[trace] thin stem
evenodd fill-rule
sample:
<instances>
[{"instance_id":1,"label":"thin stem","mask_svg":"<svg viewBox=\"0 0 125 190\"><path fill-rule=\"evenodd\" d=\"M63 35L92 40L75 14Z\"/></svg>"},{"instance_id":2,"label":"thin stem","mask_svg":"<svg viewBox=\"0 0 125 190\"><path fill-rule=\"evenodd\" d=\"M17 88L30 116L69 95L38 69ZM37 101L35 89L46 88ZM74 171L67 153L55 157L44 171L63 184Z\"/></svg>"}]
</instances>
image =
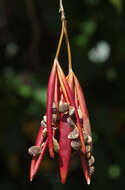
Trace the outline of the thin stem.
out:
<instances>
[{"instance_id":1,"label":"thin stem","mask_svg":"<svg viewBox=\"0 0 125 190\"><path fill-rule=\"evenodd\" d=\"M56 59L58 59L59 54L63 38L64 34L65 35L65 39L67 48L68 57L69 71L70 73L72 70L71 55L71 50L68 36L67 27L65 15L63 5L62 0L60 0L60 7L59 11L61 14L62 27L62 31L61 32L59 41L56 54Z\"/></svg>"},{"instance_id":2,"label":"thin stem","mask_svg":"<svg viewBox=\"0 0 125 190\"><path fill-rule=\"evenodd\" d=\"M60 0L60 7L59 12L61 13L61 17L62 21L65 20L65 15L63 5L62 0Z\"/></svg>"},{"instance_id":3,"label":"thin stem","mask_svg":"<svg viewBox=\"0 0 125 190\"><path fill-rule=\"evenodd\" d=\"M64 31L65 39L67 47L68 57L69 68L69 72L73 71L72 70L71 56L71 50L68 36L67 27L66 22L65 20L65 24Z\"/></svg>"},{"instance_id":4,"label":"thin stem","mask_svg":"<svg viewBox=\"0 0 125 190\"><path fill-rule=\"evenodd\" d=\"M62 24L62 29L59 40L57 49L56 54L56 59L58 59L59 54L62 42L64 34L64 21Z\"/></svg>"}]
</instances>

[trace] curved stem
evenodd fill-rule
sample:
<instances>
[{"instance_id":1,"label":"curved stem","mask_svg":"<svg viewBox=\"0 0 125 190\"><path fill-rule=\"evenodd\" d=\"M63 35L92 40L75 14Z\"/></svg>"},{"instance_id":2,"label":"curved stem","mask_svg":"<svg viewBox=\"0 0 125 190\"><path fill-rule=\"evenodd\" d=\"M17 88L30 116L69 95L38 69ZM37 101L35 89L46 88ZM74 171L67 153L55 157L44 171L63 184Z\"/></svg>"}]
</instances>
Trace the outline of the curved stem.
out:
<instances>
[{"instance_id":1,"label":"curved stem","mask_svg":"<svg viewBox=\"0 0 125 190\"><path fill-rule=\"evenodd\" d=\"M68 57L69 71L70 73L72 70L71 55L71 50L68 36L67 27L65 15L63 6L62 1L63 0L60 0L60 7L59 12L61 13L62 27L62 31L61 32L59 41L56 53L56 59L58 59L59 54L63 38L64 34L65 35L65 39L67 48Z\"/></svg>"},{"instance_id":2,"label":"curved stem","mask_svg":"<svg viewBox=\"0 0 125 190\"><path fill-rule=\"evenodd\" d=\"M68 58L69 68L69 72L73 71L72 70L71 56L71 50L69 41L67 29L66 20L65 21L64 32L66 44L67 46Z\"/></svg>"},{"instance_id":3,"label":"curved stem","mask_svg":"<svg viewBox=\"0 0 125 190\"><path fill-rule=\"evenodd\" d=\"M64 33L64 22L62 22L62 29L59 40L57 49L56 54L56 59L58 59L59 54L62 42Z\"/></svg>"}]
</instances>

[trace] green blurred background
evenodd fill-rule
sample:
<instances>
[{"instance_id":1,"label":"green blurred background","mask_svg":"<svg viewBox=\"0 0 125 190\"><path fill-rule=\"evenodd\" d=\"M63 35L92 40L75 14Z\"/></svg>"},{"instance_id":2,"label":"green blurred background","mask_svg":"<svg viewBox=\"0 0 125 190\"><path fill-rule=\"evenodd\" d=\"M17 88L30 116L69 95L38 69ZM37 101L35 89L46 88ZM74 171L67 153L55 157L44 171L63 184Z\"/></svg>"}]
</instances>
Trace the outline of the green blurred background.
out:
<instances>
[{"instance_id":1,"label":"green blurred background","mask_svg":"<svg viewBox=\"0 0 125 190\"><path fill-rule=\"evenodd\" d=\"M47 84L49 75L57 47L61 27L60 16L58 12L59 6L58 0L53 0L49 1L45 0L12 0L0 0L0 190L22 190L43 189L47 188L54 190L85 189L94 189L98 190L113 189L123 189L125 184L125 114L125 90L124 86L125 78L125 5L123 0L80 0L76 1L72 0L63 0L68 24L69 37L71 45L73 68L84 90L92 126L94 146L94 153L96 160L95 164L96 168L92 180L92 184L88 187L85 182L79 159L73 156L67 181L65 185L60 184L58 164L59 165L58 155L56 155L55 160L50 159L47 152L40 169L32 183L29 182L29 170L31 157L26 153L29 146L33 145L40 125L40 120L46 109L46 98ZM61 64L65 71L67 70L67 57L65 43L64 43L61 51L60 60Z\"/></svg>"}]
</instances>

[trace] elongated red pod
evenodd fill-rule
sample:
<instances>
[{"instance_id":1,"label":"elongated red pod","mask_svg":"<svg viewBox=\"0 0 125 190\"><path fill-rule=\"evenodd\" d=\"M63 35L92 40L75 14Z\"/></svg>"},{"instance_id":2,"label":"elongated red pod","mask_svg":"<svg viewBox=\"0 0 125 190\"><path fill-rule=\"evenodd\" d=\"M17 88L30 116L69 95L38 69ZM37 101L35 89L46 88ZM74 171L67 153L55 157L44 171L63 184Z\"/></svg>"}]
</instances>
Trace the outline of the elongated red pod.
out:
<instances>
[{"instance_id":1,"label":"elongated red pod","mask_svg":"<svg viewBox=\"0 0 125 190\"><path fill-rule=\"evenodd\" d=\"M84 175L87 183L89 186L90 182L90 177L88 173L87 162L84 154L82 153L80 153L80 157L83 170Z\"/></svg>"},{"instance_id":2,"label":"elongated red pod","mask_svg":"<svg viewBox=\"0 0 125 190\"><path fill-rule=\"evenodd\" d=\"M91 128L89 119L88 112L86 104L84 95L82 89L76 76L75 75L74 73L74 78L75 84L77 95L79 102L80 106L83 116L83 126L84 130L87 134L91 136Z\"/></svg>"},{"instance_id":3,"label":"elongated red pod","mask_svg":"<svg viewBox=\"0 0 125 190\"><path fill-rule=\"evenodd\" d=\"M38 132L35 144L36 146L40 146L42 144L43 140L44 137L43 137L42 133L44 128L41 126L40 127L40 128ZM31 161L30 172L30 181L32 181L34 173L34 167L36 162L38 158L37 156L35 157L33 157Z\"/></svg>"},{"instance_id":4,"label":"elongated red pod","mask_svg":"<svg viewBox=\"0 0 125 190\"><path fill-rule=\"evenodd\" d=\"M56 74L55 85L55 89L54 96L54 100L57 108L58 110L58 106L59 94L59 85L58 76Z\"/></svg>"},{"instance_id":5,"label":"elongated red pod","mask_svg":"<svg viewBox=\"0 0 125 190\"><path fill-rule=\"evenodd\" d=\"M49 80L48 84L47 97L47 123L48 137L48 141L49 149L50 157L54 158L53 144L52 135L52 125L51 127L52 123L52 107L54 96L55 83L56 75L56 66L57 66L56 62L57 64L56 60L55 60L53 65Z\"/></svg>"},{"instance_id":6,"label":"elongated red pod","mask_svg":"<svg viewBox=\"0 0 125 190\"><path fill-rule=\"evenodd\" d=\"M59 64L57 64L58 68L57 70L59 74L62 79L65 89L67 93L67 95L69 99L69 101L72 107L73 106L75 109L75 113L76 117L77 125L79 132L81 144L81 146L83 153L86 153L86 151L83 135L81 125L78 113L74 99L74 98L69 86L64 73L61 68Z\"/></svg>"},{"instance_id":7,"label":"elongated red pod","mask_svg":"<svg viewBox=\"0 0 125 190\"><path fill-rule=\"evenodd\" d=\"M41 125L40 128L38 132L35 144L36 146L40 146L42 144L43 140L44 137L43 137L42 133L44 129L43 125L42 127Z\"/></svg>"},{"instance_id":8,"label":"elongated red pod","mask_svg":"<svg viewBox=\"0 0 125 190\"><path fill-rule=\"evenodd\" d=\"M86 105L84 96L80 85L77 78L75 77L75 73L74 75L74 79L76 92L76 96L78 99L80 106L83 116L83 121L87 120L88 119L87 115L88 117L88 113ZM88 172L87 163L85 156L85 154L81 153L80 152L80 157L83 170L84 175L88 185L90 184L90 176ZM86 126L83 124L84 131L87 132L85 133L90 135L91 133L90 125L88 128L88 126L84 127ZM85 110L82 109L86 108L85 109ZM77 102L77 99L76 100Z\"/></svg>"},{"instance_id":9,"label":"elongated red pod","mask_svg":"<svg viewBox=\"0 0 125 190\"><path fill-rule=\"evenodd\" d=\"M67 124L66 119L66 115L62 114L61 113L60 119L59 134L59 145L60 149L59 149L60 165L60 172L61 182L64 184L66 181L67 176L70 162L71 152L71 140L68 139L68 135L71 131L71 127Z\"/></svg>"},{"instance_id":10,"label":"elongated red pod","mask_svg":"<svg viewBox=\"0 0 125 190\"><path fill-rule=\"evenodd\" d=\"M75 103L78 110L79 104L78 103L78 99L76 90L76 86L74 90L75 94L74 96L75 98Z\"/></svg>"},{"instance_id":11,"label":"elongated red pod","mask_svg":"<svg viewBox=\"0 0 125 190\"><path fill-rule=\"evenodd\" d=\"M35 163L34 169L33 178L35 176L38 170L43 158L45 152L48 144L48 137L44 143L43 148L42 146L42 150L39 156L38 157L38 158Z\"/></svg>"}]
</instances>

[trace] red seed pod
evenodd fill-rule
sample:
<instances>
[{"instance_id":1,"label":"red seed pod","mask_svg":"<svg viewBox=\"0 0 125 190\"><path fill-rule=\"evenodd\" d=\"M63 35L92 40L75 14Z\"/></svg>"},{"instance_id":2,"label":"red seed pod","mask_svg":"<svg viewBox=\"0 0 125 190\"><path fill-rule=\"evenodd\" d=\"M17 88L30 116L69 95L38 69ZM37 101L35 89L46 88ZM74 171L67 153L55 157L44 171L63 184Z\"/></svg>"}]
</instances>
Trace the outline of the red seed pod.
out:
<instances>
[{"instance_id":1,"label":"red seed pod","mask_svg":"<svg viewBox=\"0 0 125 190\"><path fill-rule=\"evenodd\" d=\"M48 134L48 138L49 152L51 157L53 158L54 156L53 146L52 133L52 106L54 98L55 81L56 77L56 69L57 64L56 60L55 60L53 65L49 80L48 84L47 97L47 126Z\"/></svg>"},{"instance_id":2,"label":"red seed pod","mask_svg":"<svg viewBox=\"0 0 125 190\"><path fill-rule=\"evenodd\" d=\"M83 128L86 134L90 135L91 137L91 128L89 120L88 112L84 96L82 89L76 76L75 75L74 73L74 80L76 88L76 91L80 107L81 111L82 111L83 119Z\"/></svg>"},{"instance_id":3,"label":"red seed pod","mask_svg":"<svg viewBox=\"0 0 125 190\"><path fill-rule=\"evenodd\" d=\"M43 145L41 152L38 158L37 159L35 164L33 174L33 178L35 176L38 170L42 160L48 144L48 138L47 138Z\"/></svg>"},{"instance_id":4,"label":"red seed pod","mask_svg":"<svg viewBox=\"0 0 125 190\"><path fill-rule=\"evenodd\" d=\"M82 130L80 121L78 113L74 99L74 98L69 86L63 71L62 70L58 62L57 64L57 68L58 74L62 79L66 92L71 106L73 106L75 109L75 113L77 124L77 125L79 132L81 144L83 153L84 153L86 152L84 140ZM63 87L62 90L63 92ZM65 94L64 95L65 97Z\"/></svg>"},{"instance_id":5,"label":"red seed pod","mask_svg":"<svg viewBox=\"0 0 125 190\"><path fill-rule=\"evenodd\" d=\"M59 148L60 164L60 172L61 182L64 184L66 181L67 176L70 162L71 152L71 141L72 140L68 139L68 134L70 133L71 129L71 128L67 123L67 118L66 118L67 116L63 114L61 114L60 118L59 135L59 144L60 150Z\"/></svg>"},{"instance_id":6,"label":"red seed pod","mask_svg":"<svg viewBox=\"0 0 125 190\"><path fill-rule=\"evenodd\" d=\"M83 171L86 181L89 186L90 183L90 176L88 170L86 158L84 154L82 153L80 153L80 157L83 170Z\"/></svg>"}]
</instances>

